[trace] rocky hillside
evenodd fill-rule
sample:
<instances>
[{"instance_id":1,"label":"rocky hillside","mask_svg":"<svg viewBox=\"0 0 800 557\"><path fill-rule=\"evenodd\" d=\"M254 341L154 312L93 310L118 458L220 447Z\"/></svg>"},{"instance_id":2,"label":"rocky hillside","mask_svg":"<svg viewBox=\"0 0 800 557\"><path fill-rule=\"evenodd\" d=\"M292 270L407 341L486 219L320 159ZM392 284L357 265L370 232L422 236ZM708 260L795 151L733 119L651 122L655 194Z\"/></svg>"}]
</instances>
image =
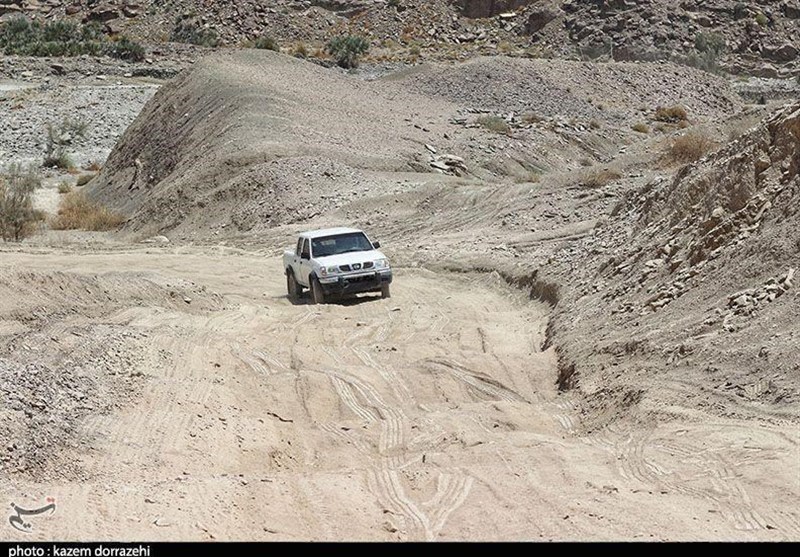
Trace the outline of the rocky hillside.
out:
<instances>
[{"instance_id":1,"label":"rocky hillside","mask_svg":"<svg viewBox=\"0 0 800 557\"><path fill-rule=\"evenodd\" d=\"M784 415L777 407L799 406L797 353L800 343L793 317L800 309L800 236L798 232L800 197L800 104L794 103L782 108L770 118L715 153L680 170L673 178L657 179L619 204L607 225L588 238L556 255L554 276L568 276L572 285L564 289L551 330L561 357L562 389L579 388L590 402L595 420L603 420L603 408L638 407L643 420L650 412L668 413L677 400L726 416L754 415L777 421ZM651 400L639 379L656 376L672 395ZM685 400L696 385L702 388Z\"/></svg>"},{"instance_id":2,"label":"rocky hillside","mask_svg":"<svg viewBox=\"0 0 800 557\"><path fill-rule=\"evenodd\" d=\"M649 117L657 106L684 105L697 123L715 121L737 110L742 104L724 80L695 69L660 63L589 64L585 62L482 57L458 64L429 64L371 81L356 79L319 65L269 51L228 50L204 58L158 92L116 146L91 190L97 199L130 217L129 231L158 233L179 231L193 237L218 237L253 233L284 224L301 221L381 191L395 195L414 186L405 180L396 183L390 176L398 172L439 173L498 181L526 182L550 170L578 169L614 158L621 145L646 140L630 126ZM627 91L621 96L614 85L626 75Z\"/></svg>"},{"instance_id":3,"label":"rocky hillside","mask_svg":"<svg viewBox=\"0 0 800 557\"><path fill-rule=\"evenodd\" d=\"M594 0L590 2L543 0L435 0L423 2L415 0L275 0L268 2L253 0L0 0L0 18L21 14L39 18L71 17L104 23L109 33L125 33L156 43L172 39L180 23L211 32L222 44L235 45L264 34L278 38L287 49L302 41L304 48L315 49L332 36L353 30L370 38L375 46L381 45L379 56L391 59L407 56L409 49L417 55L460 57L472 51L514 53L521 55L591 59L640 60L673 59L715 69L718 65L730 73L750 73L764 77L782 77L800 74L800 56L796 39L800 25L800 2L796 0L770 0L747 4L726 0Z\"/></svg>"}]
</instances>

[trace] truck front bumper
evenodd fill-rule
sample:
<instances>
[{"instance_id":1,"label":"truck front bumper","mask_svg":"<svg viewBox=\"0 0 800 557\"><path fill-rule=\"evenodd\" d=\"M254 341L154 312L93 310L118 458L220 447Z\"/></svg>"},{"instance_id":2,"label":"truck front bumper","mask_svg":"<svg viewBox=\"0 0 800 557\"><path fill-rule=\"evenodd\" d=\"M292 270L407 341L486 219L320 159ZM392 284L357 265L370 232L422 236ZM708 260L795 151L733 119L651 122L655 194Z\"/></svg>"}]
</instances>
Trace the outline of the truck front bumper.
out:
<instances>
[{"instance_id":1,"label":"truck front bumper","mask_svg":"<svg viewBox=\"0 0 800 557\"><path fill-rule=\"evenodd\" d=\"M320 278L319 281L323 290L326 295L344 295L371 292L379 292L383 284L391 284L393 277L391 270L382 270L366 273L361 273L330 278Z\"/></svg>"}]
</instances>

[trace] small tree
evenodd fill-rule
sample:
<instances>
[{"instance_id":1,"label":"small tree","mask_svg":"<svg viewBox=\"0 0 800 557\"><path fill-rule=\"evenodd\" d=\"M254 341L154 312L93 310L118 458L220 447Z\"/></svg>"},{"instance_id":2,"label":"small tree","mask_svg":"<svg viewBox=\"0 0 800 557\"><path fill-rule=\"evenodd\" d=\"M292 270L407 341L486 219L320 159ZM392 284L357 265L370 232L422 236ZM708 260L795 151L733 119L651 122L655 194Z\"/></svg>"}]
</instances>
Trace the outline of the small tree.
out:
<instances>
[{"instance_id":1,"label":"small tree","mask_svg":"<svg viewBox=\"0 0 800 557\"><path fill-rule=\"evenodd\" d=\"M41 178L31 169L24 170L19 165L12 165L4 175L0 175L0 236L5 241L19 241L33 232L36 222L42 220L41 214L33 209L32 195L35 189L41 185Z\"/></svg>"},{"instance_id":2,"label":"small tree","mask_svg":"<svg viewBox=\"0 0 800 557\"><path fill-rule=\"evenodd\" d=\"M368 51L370 46L369 42L362 37L353 35L334 37L327 45L327 50L334 58L339 66L346 69L350 68L354 68L358 66L358 60L360 56Z\"/></svg>"},{"instance_id":3,"label":"small tree","mask_svg":"<svg viewBox=\"0 0 800 557\"><path fill-rule=\"evenodd\" d=\"M72 145L75 140L85 137L88 124L81 120L74 120L70 118L66 118L58 125L48 124L43 166L48 167L54 167L67 169L75 166L66 151L68 147Z\"/></svg>"}]
</instances>

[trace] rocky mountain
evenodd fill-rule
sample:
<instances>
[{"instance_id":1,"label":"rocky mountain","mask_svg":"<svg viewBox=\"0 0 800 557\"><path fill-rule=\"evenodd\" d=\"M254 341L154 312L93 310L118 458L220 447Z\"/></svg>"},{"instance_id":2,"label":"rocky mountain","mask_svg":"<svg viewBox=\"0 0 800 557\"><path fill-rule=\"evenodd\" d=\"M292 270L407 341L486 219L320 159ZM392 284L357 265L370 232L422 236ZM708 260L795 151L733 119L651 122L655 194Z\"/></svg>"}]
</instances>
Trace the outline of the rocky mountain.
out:
<instances>
[{"instance_id":1,"label":"rocky mountain","mask_svg":"<svg viewBox=\"0 0 800 557\"><path fill-rule=\"evenodd\" d=\"M357 32L370 38L374 44L384 47L380 56L391 59L403 55L409 48L428 56L460 57L472 51L514 53L527 56L627 60L672 59L711 69L769 77L785 77L800 74L800 51L796 42L800 29L800 0L768 0L746 4L729 0L594 0L590 1L520 0L280 0L268 1L250 0L0 0L0 19L22 14L37 18L69 17L102 23L110 34L125 33L154 43L173 39L176 26L187 22L218 37L220 44L236 45L267 33L286 44L301 42L316 49L331 37L344 32Z\"/></svg>"}]
</instances>

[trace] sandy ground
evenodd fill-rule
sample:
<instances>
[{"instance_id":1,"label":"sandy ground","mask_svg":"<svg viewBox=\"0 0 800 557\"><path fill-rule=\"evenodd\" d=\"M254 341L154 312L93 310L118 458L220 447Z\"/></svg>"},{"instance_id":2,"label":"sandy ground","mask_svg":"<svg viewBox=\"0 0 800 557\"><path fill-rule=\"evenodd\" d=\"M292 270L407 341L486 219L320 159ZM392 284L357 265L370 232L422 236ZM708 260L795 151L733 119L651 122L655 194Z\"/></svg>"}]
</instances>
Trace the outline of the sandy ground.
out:
<instances>
[{"instance_id":1,"label":"sandy ground","mask_svg":"<svg viewBox=\"0 0 800 557\"><path fill-rule=\"evenodd\" d=\"M203 285L222 296L222 309L191 314L144 303L127 307L101 306L102 322L147 335L146 352L172 354L169 364L141 367L144 378L138 402L86 420L76 434L85 448L66 452L79 471L74 477L42 482L16 475L0 479L0 498L24 505L56 497L58 513L34 520L34 531L23 539L130 540L633 540L797 540L800 529L795 503L800 492L798 430L730 420L679 420L649 428L617 425L594 434L576 434L580 416L570 394L556 392L554 354L541 350L549 307L528 300L495 275L439 274L419 269L399 268L392 299L365 298L342 305L292 305L287 299L278 259L224 249L165 248L116 250L94 253L2 252L3 265L32 272L61 270L86 276L104 272L149 274L167 282L181 279ZM69 314L48 324L63 336L87 324L80 315ZM4 526L0 539L15 539L15 532Z\"/></svg>"}]
</instances>

